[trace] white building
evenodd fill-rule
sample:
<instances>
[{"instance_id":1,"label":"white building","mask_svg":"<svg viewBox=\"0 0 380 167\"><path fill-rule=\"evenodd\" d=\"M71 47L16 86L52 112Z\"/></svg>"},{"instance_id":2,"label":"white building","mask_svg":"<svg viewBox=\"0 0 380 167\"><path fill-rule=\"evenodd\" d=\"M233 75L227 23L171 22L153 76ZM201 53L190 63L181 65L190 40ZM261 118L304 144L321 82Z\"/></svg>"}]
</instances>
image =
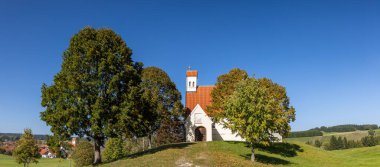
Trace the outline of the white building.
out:
<instances>
[{"instance_id":1,"label":"white building","mask_svg":"<svg viewBox=\"0 0 380 167\"><path fill-rule=\"evenodd\" d=\"M216 86L198 86L197 82L198 80L198 70L188 70L186 73L186 116L186 140L190 142L199 141L213 141L217 140L232 141L243 141L245 140L235 133L232 133L230 129L224 128L222 124L218 123L214 123L211 118L207 115L206 107L210 105L212 101L211 96L211 91ZM277 134L273 134L281 141L282 137Z\"/></svg>"}]
</instances>

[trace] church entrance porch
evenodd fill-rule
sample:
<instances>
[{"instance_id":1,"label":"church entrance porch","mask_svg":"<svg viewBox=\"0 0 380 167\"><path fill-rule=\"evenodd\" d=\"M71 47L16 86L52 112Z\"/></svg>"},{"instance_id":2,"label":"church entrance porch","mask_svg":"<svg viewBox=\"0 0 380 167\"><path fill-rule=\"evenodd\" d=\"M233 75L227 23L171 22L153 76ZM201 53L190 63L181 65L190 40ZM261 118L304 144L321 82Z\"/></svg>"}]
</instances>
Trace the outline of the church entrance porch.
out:
<instances>
[{"instance_id":1,"label":"church entrance porch","mask_svg":"<svg viewBox=\"0 0 380 167\"><path fill-rule=\"evenodd\" d=\"M195 130L195 141L206 141L206 128L205 128L201 126L199 128L198 126Z\"/></svg>"}]
</instances>

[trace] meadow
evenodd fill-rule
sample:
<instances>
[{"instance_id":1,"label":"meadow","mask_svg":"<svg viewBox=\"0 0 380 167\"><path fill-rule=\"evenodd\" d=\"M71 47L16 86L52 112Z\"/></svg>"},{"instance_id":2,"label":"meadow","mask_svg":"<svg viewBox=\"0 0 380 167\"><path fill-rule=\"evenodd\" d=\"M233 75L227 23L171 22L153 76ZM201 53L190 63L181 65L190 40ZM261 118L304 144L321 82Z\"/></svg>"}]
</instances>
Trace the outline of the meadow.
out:
<instances>
[{"instance_id":1,"label":"meadow","mask_svg":"<svg viewBox=\"0 0 380 167\"><path fill-rule=\"evenodd\" d=\"M284 140L290 142L294 141L298 142L302 142L304 143L308 141L312 141L319 140L323 142L328 142L332 135L338 137L339 136L348 138L346 139L349 140L362 140L360 139L368 135L368 131L364 130L364 131L342 132L323 132L323 136L306 137L292 138L287 138ZM375 132L375 136L379 136L380 134L380 129L376 129Z\"/></svg>"},{"instance_id":2,"label":"meadow","mask_svg":"<svg viewBox=\"0 0 380 167\"><path fill-rule=\"evenodd\" d=\"M70 162L70 160L56 159L41 158L41 159L37 160L40 162L36 164L30 164L30 167L70 167L70 165L71 163L71 166L74 166L72 161ZM11 156L0 154L0 167L23 167L23 164L17 164L13 158L12 156Z\"/></svg>"},{"instance_id":3,"label":"meadow","mask_svg":"<svg viewBox=\"0 0 380 167\"><path fill-rule=\"evenodd\" d=\"M367 131L354 131L356 132L333 133L325 133L324 136L303 138L295 138L285 139L285 143L276 143L269 147L256 148L256 162L249 161L251 153L250 149L245 143L239 142L218 141L193 143L182 143L166 145L160 147L137 153L123 159L108 163L104 163L98 166L104 167L143 166L236 166L254 166L258 167L275 166L291 166L314 167L318 167L322 166L326 167L345 166L349 167L364 166L380 166L380 145L376 146L342 150L328 151L305 144L307 140L321 139L325 140L333 135L338 136L344 136L351 140L359 139L363 136L367 135ZM66 167L73 166L73 162L69 160L55 159L40 159L38 164L31 164L30 167ZM15 163L14 159L10 156L0 155L0 167L17 166L23 166ZM375 133L380 133L378 129Z\"/></svg>"},{"instance_id":4,"label":"meadow","mask_svg":"<svg viewBox=\"0 0 380 167\"><path fill-rule=\"evenodd\" d=\"M231 142L213 141L215 142L193 143L186 143L175 145L157 150L153 150L127 158L110 163L101 165L102 167L125 166L255 166L259 167L270 166L291 166L314 167L318 167L322 166L326 167L343 166L351 167L362 166L379 166L380 162L380 146L352 149L333 151L328 151L313 147L300 142L278 143L270 147L256 150L256 162L249 161L250 155L250 149L244 143L238 142Z\"/></svg>"}]
</instances>

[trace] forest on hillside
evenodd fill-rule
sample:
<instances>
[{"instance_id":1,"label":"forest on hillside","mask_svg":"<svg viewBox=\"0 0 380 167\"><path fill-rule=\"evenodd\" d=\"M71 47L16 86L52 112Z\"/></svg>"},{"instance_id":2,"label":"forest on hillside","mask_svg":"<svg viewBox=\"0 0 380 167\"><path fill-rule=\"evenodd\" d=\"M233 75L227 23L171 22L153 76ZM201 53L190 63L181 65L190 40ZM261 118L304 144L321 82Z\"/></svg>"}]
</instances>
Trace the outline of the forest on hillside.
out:
<instances>
[{"instance_id":1,"label":"forest on hillside","mask_svg":"<svg viewBox=\"0 0 380 167\"><path fill-rule=\"evenodd\" d=\"M358 130L366 130L377 129L380 127L376 124L365 124L361 125L351 124L346 124L344 125L339 125L328 127L324 126L318 127L304 131L300 131L290 132L288 138L307 137L318 136L323 136L323 133L321 132L350 132Z\"/></svg>"}]
</instances>

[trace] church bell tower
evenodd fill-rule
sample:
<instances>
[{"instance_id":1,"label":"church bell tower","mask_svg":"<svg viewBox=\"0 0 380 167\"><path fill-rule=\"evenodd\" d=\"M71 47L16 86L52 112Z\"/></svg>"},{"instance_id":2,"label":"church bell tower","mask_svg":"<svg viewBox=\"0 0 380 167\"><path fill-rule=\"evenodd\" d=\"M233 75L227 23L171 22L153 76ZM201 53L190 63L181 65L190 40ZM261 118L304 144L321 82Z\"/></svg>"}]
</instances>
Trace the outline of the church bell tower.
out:
<instances>
[{"instance_id":1,"label":"church bell tower","mask_svg":"<svg viewBox=\"0 0 380 167\"><path fill-rule=\"evenodd\" d=\"M186 72L186 92L196 92L197 90L197 82L198 72L199 71L195 70L188 69Z\"/></svg>"}]
</instances>

